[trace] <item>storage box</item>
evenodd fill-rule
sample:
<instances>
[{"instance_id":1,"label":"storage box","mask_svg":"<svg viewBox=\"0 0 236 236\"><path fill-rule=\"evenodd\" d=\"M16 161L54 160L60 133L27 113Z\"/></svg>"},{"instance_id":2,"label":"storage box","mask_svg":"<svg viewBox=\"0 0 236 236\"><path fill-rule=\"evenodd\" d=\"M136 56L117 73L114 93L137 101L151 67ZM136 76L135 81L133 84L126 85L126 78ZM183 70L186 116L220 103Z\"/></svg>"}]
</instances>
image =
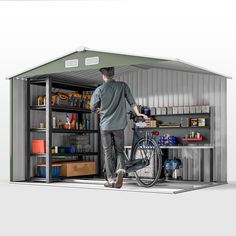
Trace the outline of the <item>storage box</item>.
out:
<instances>
[{"instance_id":1,"label":"storage box","mask_svg":"<svg viewBox=\"0 0 236 236\"><path fill-rule=\"evenodd\" d=\"M201 106L196 106L196 113L202 113L202 111Z\"/></svg>"},{"instance_id":2,"label":"storage box","mask_svg":"<svg viewBox=\"0 0 236 236\"><path fill-rule=\"evenodd\" d=\"M181 120L181 127L189 127L190 121L191 120L187 117L182 117Z\"/></svg>"},{"instance_id":3,"label":"storage box","mask_svg":"<svg viewBox=\"0 0 236 236\"><path fill-rule=\"evenodd\" d=\"M155 107L151 107L150 110L151 111L150 115L156 115L156 108Z\"/></svg>"},{"instance_id":4,"label":"storage box","mask_svg":"<svg viewBox=\"0 0 236 236\"><path fill-rule=\"evenodd\" d=\"M167 107L167 114L173 114L173 107Z\"/></svg>"},{"instance_id":5,"label":"storage box","mask_svg":"<svg viewBox=\"0 0 236 236\"><path fill-rule=\"evenodd\" d=\"M190 112L190 107L188 106L184 106L184 114L189 114Z\"/></svg>"},{"instance_id":6,"label":"storage box","mask_svg":"<svg viewBox=\"0 0 236 236\"><path fill-rule=\"evenodd\" d=\"M32 154L45 154L46 152L46 141L44 140L32 140Z\"/></svg>"},{"instance_id":7,"label":"storage box","mask_svg":"<svg viewBox=\"0 0 236 236\"><path fill-rule=\"evenodd\" d=\"M191 121L191 126L193 127L197 127L198 125L198 119L194 118L192 118Z\"/></svg>"},{"instance_id":8,"label":"storage box","mask_svg":"<svg viewBox=\"0 0 236 236\"><path fill-rule=\"evenodd\" d=\"M39 164L35 165L37 166L37 176L40 177L45 178L46 176L46 165L44 164ZM52 177L55 178L60 177L60 171L61 165L59 164L52 164Z\"/></svg>"},{"instance_id":9,"label":"storage box","mask_svg":"<svg viewBox=\"0 0 236 236\"><path fill-rule=\"evenodd\" d=\"M88 175L92 175L96 174L96 163L94 162L63 162L61 165L61 170L60 175L64 177L82 176Z\"/></svg>"},{"instance_id":10,"label":"storage box","mask_svg":"<svg viewBox=\"0 0 236 236\"><path fill-rule=\"evenodd\" d=\"M166 107L162 107L161 109L161 113L162 115L166 115L167 113L167 108Z\"/></svg>"},{"instance_id":11,"label":"storage box","mask_svg":"<svg viewBox=\"0 0 236 236\"><path fill-rule=\"evenodd\" d=\"M196 107L194 106L190 106L190 113L192 114L196 113Z\"/></svg>"},{"instance_id":12,"label":"storage box","mask_svg":"<svg viewBox=\"0 0 236 236\"><path fill-rule=\"evenodd\" d=\"M198 126L202 127L206 126L206 119L204 118L198 118Z\"/></svg>"},{"instance_id":13,"label":"storage box","mask_svg":"<svg viewBox=\"0 0 236 236\"><path fill-rule=\"evenodd\" d=\"M202 105L201 108L202 109L202 113L210 113L210 106L208 105Z\"/></svg>"},{"instance_id":14,"label":"storage box","mask_svg":"<svg viewBox=\"0 0 236 236\"><path fill-rule=\"evenodd\" d=\"M159 107L156 108L156 113L157 115L161 115L162 113L162 109Z\"/></svg>"},{"instance_id":15,"label":"storage box","mask_svg":"<svg viewBox=\"0 0 236 236\"><path fill-rule=\"evenodd\" d=\"M178 114L183 114L184 112L184 107L180 106L178 108Z\"/></svg>"},{"instance_id":16,"label":"storage box","mask_svg":"<svg viewBox=\"0 0 236 236\"><path fill-rule=\"evenodd\" d=\"M61 153L76 153L76 148L74 147L58 147L58 152Z\"/></svg>"},{"instance_id":17,"label":"storage box","mask_svg":"<svg viewBox=\"0 0 236 236\"><path fill-rule=\"evenodd\" d=\"M173 114L178 114L178 107L173 107Z\"/></svg>"}]
</instances>

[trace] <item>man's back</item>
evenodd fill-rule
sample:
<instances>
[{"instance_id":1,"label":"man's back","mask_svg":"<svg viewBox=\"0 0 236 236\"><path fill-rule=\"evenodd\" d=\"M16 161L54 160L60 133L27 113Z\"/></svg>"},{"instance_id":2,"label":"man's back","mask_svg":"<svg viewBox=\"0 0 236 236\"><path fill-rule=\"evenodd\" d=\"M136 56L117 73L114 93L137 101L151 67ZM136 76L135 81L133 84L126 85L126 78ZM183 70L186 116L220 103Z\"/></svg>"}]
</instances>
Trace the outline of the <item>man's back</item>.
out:
<instances>
[{"instance_id":1,"label":"man's back","mask_svg":"<svg viewBox=\"0 0 236 236\"><path fill-rule=\"evenodd\" d=\"M100 125L102 130L118 130L123 129L127 126L126 103L126 99L131 106L136 105L135 101L133 97L127 84L123 82L110 79L102 85L97 88L94 93L93 97L91 101L91 107L93 108L94 105L99 103L101 119Z\"/></svg>"}]
</instances>

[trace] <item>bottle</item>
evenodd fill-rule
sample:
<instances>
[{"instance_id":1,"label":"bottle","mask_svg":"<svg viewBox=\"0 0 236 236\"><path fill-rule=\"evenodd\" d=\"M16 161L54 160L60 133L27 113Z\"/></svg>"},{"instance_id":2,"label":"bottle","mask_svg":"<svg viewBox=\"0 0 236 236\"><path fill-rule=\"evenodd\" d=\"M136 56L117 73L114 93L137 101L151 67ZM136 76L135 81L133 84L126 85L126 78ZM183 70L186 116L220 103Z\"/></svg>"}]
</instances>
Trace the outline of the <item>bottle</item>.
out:
<instances>
[{"instance_id":1,"label":"bottle","mask_svg":"<svg viewBox=\"0 0 236 236\"><path fill-rule=\"evenodd\" d=\"M86 130L86 119L84 117L83 122L83 126L82 124L84 130L85 128Z\"/></svg>"},{"instance_id":2,"label":"bottle","mask_svg":"<svg viewBox=\"0 0 236 236\"><path fill-rule=\"evenodd\" d=\"M82 130L83 128L83 126L81 122L79 125L79 129Z\"/></svg>"},{"instance_id":3,"label":"bottle","mask_svg":"<svg viewBox=\"0 0 236 236\"><path fill-rule=\"evenodd\" d=\"M88 119L86 119L86 129L89 130L90 128L90 120Z\"/></svg>"},{"instance_id":4,"label":"bottle","mask_svg":"<svg viewBox=\"0 0 236 236\"><path fill-rule=\"evenodd\" d=\"M53 117L53 127L55 130L56 126L56 117Z\"/></svg>"}]
</instances>

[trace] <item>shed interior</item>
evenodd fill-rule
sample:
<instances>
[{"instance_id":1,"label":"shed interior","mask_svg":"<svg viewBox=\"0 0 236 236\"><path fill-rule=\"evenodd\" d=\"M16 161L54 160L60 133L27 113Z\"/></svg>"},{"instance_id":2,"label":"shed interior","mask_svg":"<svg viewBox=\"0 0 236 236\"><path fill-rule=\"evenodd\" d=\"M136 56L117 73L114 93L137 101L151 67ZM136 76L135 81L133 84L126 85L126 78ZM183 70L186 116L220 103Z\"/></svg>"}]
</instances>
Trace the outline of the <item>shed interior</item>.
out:
<instances>
[{"instance_id":1,"label":"shed interior","mask_svg":"<svg viewBox=\"0 0 236 236\"><path fill-rule=\"evenodd\" d=\"M155 114L158 108L188 107L205 105L210 107L209 113L200 112L181 114L168 114L167 110L163 115L154 114L155 118L164 124L181 123L181 118L195 119L204 118L206 122L205 127L157 127L160 136L170 135L178 137L178 146L164 145L162 149L166 159L180 158L183 168L182 179L188 181L227 182L227 160L226 107L227 76L222 75L178 60L134 56L90 50L86 49L72 53L10 78L11 82L11 181L45 181L49 183L57 179L53 178L52 168L47 167L55 163L80 162L94 162L95 166L84 166L79 171L68 170L66 166L64 171L72 172L72 177L68 175L66 179L85 178L103 178L102 170L104 161L100 138L99 123L99 116L90 112L89 107L82 106L78 107L69 107L63 103L63 99L59 100L60 105L52 105L50 101L55 93L77 93L89 96L93 90L102 83L101 75L99 69L103 67L115 66L115 80L125 81L129 86L138 105L155 109ZM125 130L125 148L129 154L132 139L132 130L133 122L130 120ZM38 154L32 153L32 140L47 140L45 146L45 153ZM58 129L58 120L65 124L68 119L72 119L73 113L78 126L76 130ZM187 133L199 131L204 138L201 142L183 142L183 138ZM37 177L43 168L39 164L46 164L46 178ZM76 147L76 153L65 153L66 147ZM39 96L45 96L44 104L39 106ZM56 120L56 126L54 126L53 116ZM81 175L75 175L78 171L82 173ZM127 111L131 110L127 103ZM87 167L87 171L84 175L83 172ZM60 149L61 153L54 149Z\"/></svg>"}]
</instances>

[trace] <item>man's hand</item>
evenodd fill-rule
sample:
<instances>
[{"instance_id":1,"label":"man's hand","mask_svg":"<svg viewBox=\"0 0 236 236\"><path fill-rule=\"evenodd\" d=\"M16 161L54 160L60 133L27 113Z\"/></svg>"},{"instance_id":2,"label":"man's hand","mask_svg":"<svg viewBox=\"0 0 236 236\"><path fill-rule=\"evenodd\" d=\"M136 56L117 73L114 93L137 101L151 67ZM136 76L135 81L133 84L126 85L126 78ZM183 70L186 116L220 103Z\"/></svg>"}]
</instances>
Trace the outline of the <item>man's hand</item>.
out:
<instances>
[{"instance_id":1,"label":"man's hand","mask_svg":"<svg viewBox=\"0 0 236 236\"><path fill-rule=\"evenodd\" d=\"M144 120L150 120L150 119L147 115L143 114L140 113L136 104L133 108L133 109L137 116L143 116Z\"/></svg>"},{"instance_id":2,"label":"man's hand","mask_svg":"<svg viewBox=\"0 0 236 236\"><path fill-rule=\"evenodd\" d=\"M151 118L144 114L139 113L138 117L139 116L143 116L144 120L150 120Z\"/></svg>"},{"instance_id":3,"label":"man's hand","mask_svg":"<svg viewBox=\"0 0 236 236\"><path fill-rule=\"evenodd\" d=\"M96 111L99 116L100 113L100 108L97 108Z\"/></svg>"}]
</instances>

